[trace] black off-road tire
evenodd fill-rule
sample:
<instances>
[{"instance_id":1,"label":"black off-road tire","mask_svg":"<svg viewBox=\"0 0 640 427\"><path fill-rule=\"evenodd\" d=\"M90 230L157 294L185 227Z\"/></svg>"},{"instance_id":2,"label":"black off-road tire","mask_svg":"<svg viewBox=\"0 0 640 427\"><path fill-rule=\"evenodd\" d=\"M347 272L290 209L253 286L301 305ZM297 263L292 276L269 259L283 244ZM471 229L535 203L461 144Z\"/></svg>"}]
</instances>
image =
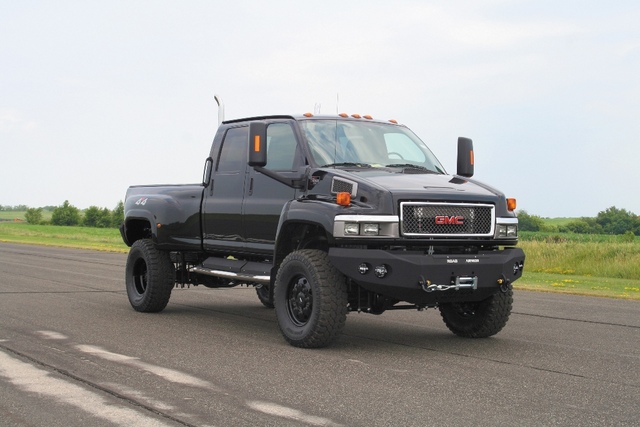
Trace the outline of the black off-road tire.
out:
<instances>
[{"instance_id":1,"label":"black off-road tire","mask_svg":"<svg viewBox=\"0 0 640 427\"><path fill-rule=\"evenodd\" d=\"M484 338L497 334L506 324L508 320L512 309L513 299L513 290L510 288L505 292L500 291L484 300L477 302L473 302L451 303L441 304L439 308L444 322L451 332L459 336L469 338Z\"/></svg>"},{"instance_id":2,"label":"black off-road tire","mask_svg":"<svg viewBox=\"0 0 640 427\"><path fill-rule=\"evenodd\" d=\"M256 288L256 293L260 302L266 307L271 309L275 308L274 307L273 301L269 294L270 292L269 285L264 285L258 286Z\"/></svg>"},{"instance_id":3,"label":"black off-road tire","mask_svg":"<svg viewBox=\"0 0 640 427\"><path fill-rule=\"evenodd\" d=\"M284 259L277 273L274 291L274 304L279 327L285 339L293 346L304 348L314 348L325 347L334 341L344 328L348 307L347 291L345 277L332 266L326 253L320 250L306 249L292 252Z\"/></svg>"},{"instance_id":4,"label":"black off-road tire","mask_svg":"<svg viewBox=\"0 0 640 427\"><path fill-rule=\"evenodd\" d=\"M127 293L131 306L138 312L160 312L167 306L175 281L175 271L174 266L170 259L168 252L158 250L150 239L143 239L135 242L130 249L126 265L126 285Z\"/></svg>"}]
</instances>

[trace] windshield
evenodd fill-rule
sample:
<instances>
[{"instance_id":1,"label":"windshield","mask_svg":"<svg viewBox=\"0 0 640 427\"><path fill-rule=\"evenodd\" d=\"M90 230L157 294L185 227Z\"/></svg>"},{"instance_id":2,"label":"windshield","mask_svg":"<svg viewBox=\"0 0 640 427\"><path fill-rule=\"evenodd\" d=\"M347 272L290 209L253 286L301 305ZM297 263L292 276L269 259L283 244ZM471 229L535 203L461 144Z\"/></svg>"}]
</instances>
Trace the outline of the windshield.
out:
<instances>
[{"instance_id":1,"label":"windshield","mask_svg":"<svg viewBox=\"0 0 640 427\"><path fill-rule=\"evenodd\" d=\"M360 121L328 120L303 120L300 124L308 142L314 161L320 166L375 167L388 167L411 168L438 173L445 173L443 167L425 144L406 127L390 124Z\"/></svg>"}]
</instances>

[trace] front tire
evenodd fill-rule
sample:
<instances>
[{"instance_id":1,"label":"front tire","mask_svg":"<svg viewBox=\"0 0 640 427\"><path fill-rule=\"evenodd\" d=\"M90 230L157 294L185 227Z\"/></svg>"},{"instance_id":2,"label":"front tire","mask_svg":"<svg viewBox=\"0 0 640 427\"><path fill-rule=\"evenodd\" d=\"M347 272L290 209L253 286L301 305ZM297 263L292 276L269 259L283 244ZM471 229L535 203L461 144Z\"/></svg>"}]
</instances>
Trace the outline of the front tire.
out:
<instances>
[{"instance_id":1,"label":"front tire","mask_svg":"<svg viewBox=\"0 0 640 427\"><path fill-rule=\"evenodd\" d=\"M130 249L126 265L126 288L130 304L138 312L161 312L168 303L175 282L174 273L174 266L167 252L158 250L150 239L143 239L135 242Z\"/></svg>"},{"instance_id":2,"label":"front tire","mask_svg":"<svg viewBox=\"0 0 640 427\"><path fill-rule=\"evenodd\" d=\"M506 324L511 312L513 301L513 290L510 288L505 292L500 291L482 301L476 302L448 303L439 305L440 311L444 322L451 332L461 337L474 338L484 338L497 334Z\"/></svg>"},{"instance_id":3,"label":"front tire","mask_svg":"<svg viewBox=\"0 0 640 427\"><path fill-rule=\"evenodd\" d=\"M306 249L292 252L283 260L276 277L274 292L274 304L279 327L286 341L294 346L304 348L314 348L325 347L335 340L344 327L348 308L348 301L345 277L332 266L326 253L320 250Z\"/></svg>"}]
</instances>

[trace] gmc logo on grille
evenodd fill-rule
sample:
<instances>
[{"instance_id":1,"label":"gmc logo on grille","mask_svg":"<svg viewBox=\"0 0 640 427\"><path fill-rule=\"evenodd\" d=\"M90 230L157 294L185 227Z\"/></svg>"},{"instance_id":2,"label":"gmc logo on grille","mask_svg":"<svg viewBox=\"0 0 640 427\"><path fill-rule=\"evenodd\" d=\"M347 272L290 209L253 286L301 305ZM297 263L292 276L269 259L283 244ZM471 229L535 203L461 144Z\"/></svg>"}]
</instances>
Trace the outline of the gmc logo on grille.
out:
<instances>
[{"instance_id":1,"label":"gmc logo on grille","mask_svg":"<svg viewBox=\"0 0 640 427\"><path fill-rule=\"evenodd\" d=\"M449 224L458 225L463 225L464 223L464 217L462 216L436 216L435 219L435 224L440 225L451 225Z\"/></svg>"}]
</instances>

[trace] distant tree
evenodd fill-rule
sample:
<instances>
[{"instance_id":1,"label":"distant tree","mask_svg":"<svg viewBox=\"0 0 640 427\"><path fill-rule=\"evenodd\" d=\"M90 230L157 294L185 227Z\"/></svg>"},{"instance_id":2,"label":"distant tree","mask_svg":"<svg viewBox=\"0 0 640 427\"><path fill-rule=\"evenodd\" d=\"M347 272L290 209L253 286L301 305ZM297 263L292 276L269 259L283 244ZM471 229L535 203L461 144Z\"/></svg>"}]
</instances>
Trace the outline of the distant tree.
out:
<instances>
[{"instance_id":1,"label":"distant tree","mask_svg":"<svg viewBox=\"0 0 640 427\"><path fill-rule=\"evenodd\" d=\"M624 234L628 231L630 231L637 235L640 234L640 218L633 213L624 209L619 209L614 206L612 206L603 211L599 212L595 220L602 228L604 233L609 234Z\"/></svg>"},{"instance_id":2,"label":"distant tree","mask_svg":"<svg viewBox=\"0 0 640 427\"><path fill-rule=\"evenodd\" d=\"M82 225L89 227L106 228L111 226L111 211L106 208L100 208L96 206L92 206L84 211L84 215L82 221Z\"/></svg>"},{"instance_id":3,"label":"distant tree","mask_svg":"<svg viewBox=\"0 0 640 427\"><path fill-rule=\"evenodd\" d=\"M545 222L540 216L528 214L525 210L522 210L517 212L519 231L543 231L545 227Z\"/></svg>"},{"instance_id":4,"label":"distant tree","mask_svg":"<svg viewBox=\"0 0 640 427\"><path fill-rule=\"evenodd\" d=\"M120 225L124 220L124 203L120 200L117 205L114 209L111 214L111 226L116 228L120 226Z\"/></svg>"},{"instance_id":5,"label":"distant tree","mask_svg":"<svg viewBox=\"0 0 640 427\"><path fill-rule=\"evenodd\" d=\"M28 208L28 206L24 205L17 205L13 206L7 205L0 205L0 211L26 211Z\"/></svg>"},{"instance_id":6,"label":"distant tree","mask_svg":"<svg viewBox=\"0 0 640 427\"><path fill-rule=\"evenodd\" d=\"M25 218L28 224L38 224L42 223L43 215L42 211L44 210L41 208L30 208L26 210L25 214Z\"/></svg>"},{"instance_id":7,"label":"distant tree","mask_svg":"<svg viewBox=\"0 0 640 427\"><path fill-rule=\"evenodd\" d=\"M107 208L102 208L100 212L100 215L99 220L97 224L97 227L102 228L107 228L111 227L111 221L112 215L111 211Z\"/></svg>"},{"instance_id":8,"label":"distant tree","mask_svg":"<svg viewBox=\"0 0 640 427\"><path fill-rule=\"evenodd\" d=\"M580 234L602 234L603 230L601 225L597 223L595 218L585 217L581 217L570 222L560 227L560 232L570 232Z\"/></svg>"},{"instance_id":9,"label":"distant tree","mask_svg":"<svg viewBox=\"0 0 640 427\"><path fill-rule=\"evenodd\" d=\"M80 213L79 209L74 206L70 205L69 201L66 199L62 206L56 207L53 211L51 221L52 225L57 225L72 226L80 224Z\"/></svg>"}]
</instances>

